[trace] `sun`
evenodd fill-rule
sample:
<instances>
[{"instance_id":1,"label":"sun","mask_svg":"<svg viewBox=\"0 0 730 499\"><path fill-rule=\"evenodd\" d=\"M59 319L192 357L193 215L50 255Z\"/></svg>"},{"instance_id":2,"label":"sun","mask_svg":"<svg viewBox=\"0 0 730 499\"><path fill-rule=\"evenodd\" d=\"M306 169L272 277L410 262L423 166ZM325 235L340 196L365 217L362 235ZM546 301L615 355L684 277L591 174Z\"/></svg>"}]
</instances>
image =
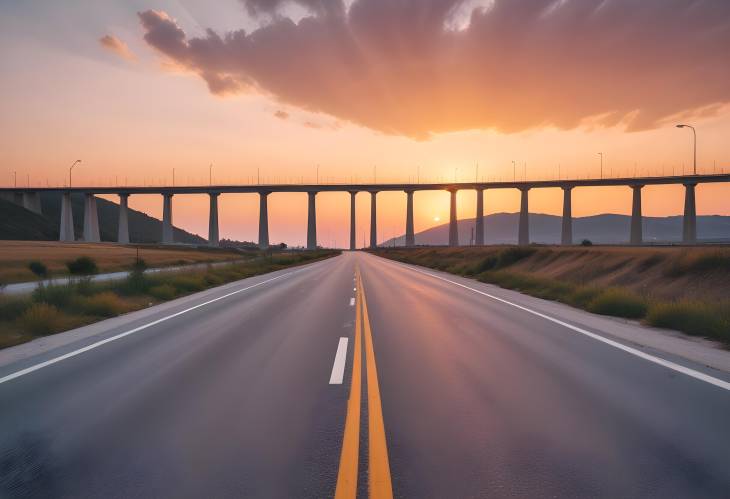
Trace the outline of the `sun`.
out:
<instances>
[{"instance_id":1,"label":"sun","mask_svg":"<svg viewBox=\"0 0 730 499\"><path fill-rule=\"evenodd\" d=\"M439 222L441 220L439 216L436 216L432 219L436 222Z\"/></svg>"}]
</instances>

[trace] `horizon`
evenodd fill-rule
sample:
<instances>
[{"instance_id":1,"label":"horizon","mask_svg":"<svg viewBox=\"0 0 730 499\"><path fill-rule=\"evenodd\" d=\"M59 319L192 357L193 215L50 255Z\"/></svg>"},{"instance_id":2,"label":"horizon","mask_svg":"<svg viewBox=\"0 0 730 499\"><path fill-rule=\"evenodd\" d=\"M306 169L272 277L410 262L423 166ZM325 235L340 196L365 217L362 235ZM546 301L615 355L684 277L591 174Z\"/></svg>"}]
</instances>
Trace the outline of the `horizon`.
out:
<instances>
[{"instance_id":1,"label":"horizon","mask_svg":"<svg viewBox=\"0 0 730 499\"><path fill-rule=\"evenodd\" d=\"M495 179L599 176L676 174L692 171L692 135L674 126L684 122L698 129L698 173L730 172L730 90L723 84L730 75L725 60L730 31L722 22L730 13L730 6L705 3L619 0L574 2L469 1L390 3L368 0L342 2L229 0L212 7L201 0L138 2L5 4L0 7L0 67L5 76L0 97L0 148L5 171L0 186L64 184L72 161L83 159L73 172L75 184L171 183L174 168L177 183L208 184L212 164L212 179L221 182L336 179ZM270 239L301 246L306 238L306 195L274 193L269 201ZM256 196L220 196L220 238L256 240L259 203ZM607 212L630 214L631 194L628 188L583 188L574 190L573 215L578 217ZM324 239L348 239L346 193L318 195L318 230ZM207 198L191 195L175 199L175 224L191 233L207 234ZM644 216L681 215L684 194L678 186L644 188ZM448 192L417 193L414 216L416 233L448 218ZM730 215L726 184L697 187L697 214ZM405 194L380 193L378 227L404 227ZM558 189L544 189L530 193L530 210L559 216L562 198ZM518 209L520 193L508 191L485 195L485 214ZM131 196L130 207L161 219L161 196ZM369 199L357 196L358 247L369 226ZM458 195L458 218L474 217L475 193L463 192ZM421 26L406 19L423 18Z\"/></svg>"}]
</instances>

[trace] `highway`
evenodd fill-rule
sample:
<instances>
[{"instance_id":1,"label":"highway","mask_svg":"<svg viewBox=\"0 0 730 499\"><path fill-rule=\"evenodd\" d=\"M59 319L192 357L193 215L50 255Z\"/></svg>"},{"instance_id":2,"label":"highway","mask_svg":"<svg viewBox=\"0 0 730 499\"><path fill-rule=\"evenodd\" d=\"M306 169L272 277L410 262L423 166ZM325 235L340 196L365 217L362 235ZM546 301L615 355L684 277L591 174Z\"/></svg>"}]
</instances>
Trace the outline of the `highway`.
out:
<instances>
[{"instance_id":1,"label":"highway","mask_svg":"<svg viewBox=\"0 0 730 499\"><path fill-rule=\"evenodd\" d=\"M641 498L728 497L730 493L730 374L619 339L610 330L615 321L548 306L544 302L481 283L405 265L360 252L350 252L325 261L251 278L97 324L85 335L65 333L36 346L23 345L0 352L0 498L242 498L402 497L407 498L571 497Z\"/></svg>"}]
</instances>

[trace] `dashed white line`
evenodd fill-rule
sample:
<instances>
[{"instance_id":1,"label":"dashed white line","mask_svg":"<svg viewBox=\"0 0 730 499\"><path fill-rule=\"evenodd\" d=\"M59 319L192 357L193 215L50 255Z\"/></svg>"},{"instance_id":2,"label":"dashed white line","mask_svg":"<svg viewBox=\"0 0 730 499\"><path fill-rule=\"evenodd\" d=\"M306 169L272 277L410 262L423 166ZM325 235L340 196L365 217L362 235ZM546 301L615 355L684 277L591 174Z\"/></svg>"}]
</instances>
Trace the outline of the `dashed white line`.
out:
<instances>
[{"instance_id":1,"label":"dashed white line","mask_svg":"<svg viewBox=\"0 0 730 499\"><path fill-rule=\"evenodd\" d=\"M411 270L455 285L479 294L529 313L565 327L571 330L653 363L660 365L675 371L726 390L730 391L730 382L725 381L670 361L651 355L639 350L625 345L584 329L565 322L553 317L521 305L509 301L440 276L436 275L408 266L403 266Z\"/></svg>"},{"instance_id":2,"label":"dashed white line","mask_svg":"<svg viewBox=\"0 0 730 499\"><path fill-rule=\"evenodd\" d=\"M339 341L329 382L329 384L342 384L344 376L344 374L348 342L348 337L341 337Z\"/></svg>"},{"instance_id":3,"label":"dashed white line","mask_svg":"<svg viewBox=\"0 0 730 499\"><path fill-rule=\"evenodd\" d=\"M355 299L356 298L352 297L350 299L350 306L354 306L355 304Z\"/></svg>"}]
</instances>

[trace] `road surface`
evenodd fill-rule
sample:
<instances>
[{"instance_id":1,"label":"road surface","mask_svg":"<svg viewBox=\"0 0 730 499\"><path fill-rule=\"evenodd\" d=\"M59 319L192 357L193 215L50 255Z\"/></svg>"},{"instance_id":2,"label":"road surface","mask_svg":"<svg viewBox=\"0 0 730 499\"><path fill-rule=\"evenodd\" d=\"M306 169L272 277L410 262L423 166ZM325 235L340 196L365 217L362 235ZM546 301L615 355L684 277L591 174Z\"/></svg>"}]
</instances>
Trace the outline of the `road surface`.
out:
<instances>
[{"instance_id":1,"label":"road surface","mask_svg":"<svg viewBox=\"0 0 730 499\"><path fill-rule=\"evenodd\" d=\"M611 337L610 320L595 320L587 313L581 323L532 307L538 300L483 284L358 253L347 253L329 260L241 281L96 325L86 337L66 332L37 350L20 347L2 352L0 368L0 498L255 497L275 498L374 497L443 498L506 497L729 497L730 485L730 377L725 373Z\"/></svg>"}]
</instances>

